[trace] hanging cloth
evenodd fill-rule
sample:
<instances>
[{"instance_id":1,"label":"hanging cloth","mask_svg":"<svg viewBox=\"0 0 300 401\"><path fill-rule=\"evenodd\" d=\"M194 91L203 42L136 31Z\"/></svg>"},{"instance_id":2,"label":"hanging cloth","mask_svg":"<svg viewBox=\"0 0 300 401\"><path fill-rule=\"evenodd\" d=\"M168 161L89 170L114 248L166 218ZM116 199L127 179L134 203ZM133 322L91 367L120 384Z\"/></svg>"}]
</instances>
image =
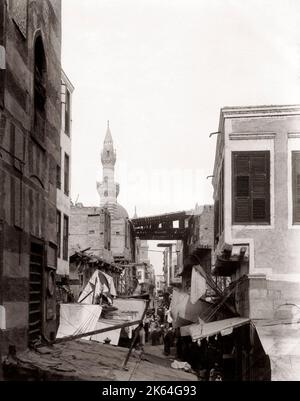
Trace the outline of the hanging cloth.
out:
<instances>
[{"instance_id":1,"label":"hanging cloth","mask_svg":"<svg viewBox=\"0 0 300 401\"><path fill-rule=\"evenodd\" d=\"M194 265L192 270L191 283L191 288L190 301L193 305L194 304L206 293L206 281L202 274L197 270ZM203 269L199 264L200 269L199 270L203 270Z\"/></svg>"}]
</instances>

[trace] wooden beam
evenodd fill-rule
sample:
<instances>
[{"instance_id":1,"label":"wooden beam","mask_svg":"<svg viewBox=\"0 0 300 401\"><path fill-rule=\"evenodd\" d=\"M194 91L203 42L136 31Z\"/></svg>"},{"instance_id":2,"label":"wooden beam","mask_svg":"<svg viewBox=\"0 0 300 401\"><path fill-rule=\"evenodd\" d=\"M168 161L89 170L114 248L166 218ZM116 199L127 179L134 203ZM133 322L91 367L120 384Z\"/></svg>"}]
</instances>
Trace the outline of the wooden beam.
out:
<instances>
[{"instance_id":1,"label":"wooden beam","mask_svg":"<svg viewBox=\"0 0 300 401\"><path fill-rule=\"evenodd\" d=\"M127 323L120 324L102 329L100 329L81 334L68 336L60 338L55 340L52 344L56 344L65 342L79 339L85 337L110 331L121 328L129 327L140 323L140 319L136 321L126 322Z\"/></svg>"}]
</instances>

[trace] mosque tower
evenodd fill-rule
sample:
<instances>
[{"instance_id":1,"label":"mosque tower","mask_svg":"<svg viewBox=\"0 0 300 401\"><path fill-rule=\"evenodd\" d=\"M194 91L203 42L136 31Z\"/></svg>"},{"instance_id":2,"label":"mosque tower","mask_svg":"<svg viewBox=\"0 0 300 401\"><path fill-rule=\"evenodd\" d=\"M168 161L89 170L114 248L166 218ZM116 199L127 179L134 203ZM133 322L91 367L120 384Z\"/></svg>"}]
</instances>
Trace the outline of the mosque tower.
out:
<instances>
[{"instance_id":1,"label":"mosque tower","mask_svg":"<svg viewBox=\"0 0 300 401\"><path fill-rule=\"evenodd\" d=\"M126 210L122 206L117 203L117 199L119 192L119 184L115 182L115 174L116 152L114 148L113 141L108 120L106 135L103 144L103 148L101 154L101 162L103 167L103 171L102 182L97 182L97 190L99 194L100 198L100 207L106 206L110 212L113 218L126 217L128 216Z\"/></svg>"}]
</instances>

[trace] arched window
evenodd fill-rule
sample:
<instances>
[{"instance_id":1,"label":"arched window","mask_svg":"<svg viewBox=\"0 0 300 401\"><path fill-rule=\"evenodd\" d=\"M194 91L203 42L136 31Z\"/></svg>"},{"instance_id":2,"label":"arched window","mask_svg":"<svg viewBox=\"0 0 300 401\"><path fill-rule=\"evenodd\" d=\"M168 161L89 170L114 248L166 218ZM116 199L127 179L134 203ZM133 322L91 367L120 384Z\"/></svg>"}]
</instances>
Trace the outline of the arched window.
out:
<instances>
[{"instance_id":1,"label":"arched window","mask_svg":"<svg viewBox=\"0 0 300 401\"><path fill-rule=\"evenodd\" d=\"M46 95L46 61L43 43L41 36L38 36L35 42L34 53L34 128L35 134L42 139L44 135L45 129L45 119L46 115L45 111Z\"/></svg>"},{"instance_id":2,"label":"arched window","mask_svg":"<svg viewBox=\"0 0 300 401\"><path fill-rule=\"evenodd\" d=\"M108 181L108 177L106 175L104 178L104 182L107 183Z\"/></svg>"}]
</instances>

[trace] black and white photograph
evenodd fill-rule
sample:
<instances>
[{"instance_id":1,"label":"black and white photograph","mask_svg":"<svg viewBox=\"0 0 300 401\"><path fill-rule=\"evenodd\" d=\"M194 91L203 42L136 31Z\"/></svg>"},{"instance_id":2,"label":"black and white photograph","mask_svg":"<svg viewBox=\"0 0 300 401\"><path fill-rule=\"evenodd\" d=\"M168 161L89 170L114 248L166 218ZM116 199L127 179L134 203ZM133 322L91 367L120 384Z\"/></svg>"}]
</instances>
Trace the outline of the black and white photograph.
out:
<instances>
[{"instance_id":1,"label":"black and white photograph","mask_svg":"<svg viewBox=\"0 0 300 401\"><path fill-rule=\"evenodd\" d=\"M204 382L300 382L300 0L0 0L0 382L96 382L99 387L93 396L119 397L129 399L166 396L199 398Z\"/></svg>"}]
</instances>

